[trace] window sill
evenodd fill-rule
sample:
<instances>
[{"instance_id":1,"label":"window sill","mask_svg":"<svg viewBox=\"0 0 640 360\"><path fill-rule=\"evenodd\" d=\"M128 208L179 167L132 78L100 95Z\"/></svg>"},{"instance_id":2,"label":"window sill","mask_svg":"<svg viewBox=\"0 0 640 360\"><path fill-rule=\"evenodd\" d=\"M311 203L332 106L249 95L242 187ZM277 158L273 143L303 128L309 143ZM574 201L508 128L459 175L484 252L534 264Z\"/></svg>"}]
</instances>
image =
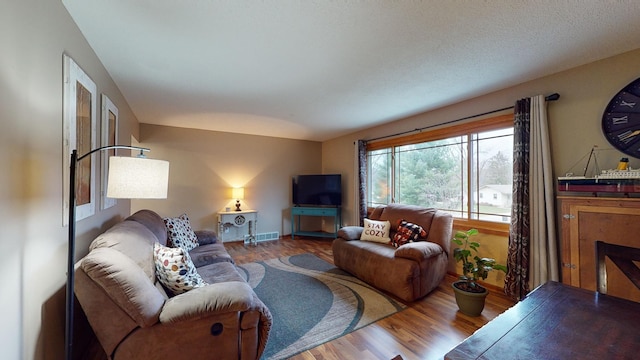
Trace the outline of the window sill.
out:
<instances>
[{"instance_id":1,"label":"window sill","mask_svg":"<svg viewBox=\"0 0 640 360\"><path fill-rule=\"evenodd\" d=\"M507 237L508 238L509 234L510 224L506 223L501 223L485 221L468 219L454 218L453 225L454 229L465 229L475 228L480 232L485 234L489 234Z\"/></svg>"}]
</instances>

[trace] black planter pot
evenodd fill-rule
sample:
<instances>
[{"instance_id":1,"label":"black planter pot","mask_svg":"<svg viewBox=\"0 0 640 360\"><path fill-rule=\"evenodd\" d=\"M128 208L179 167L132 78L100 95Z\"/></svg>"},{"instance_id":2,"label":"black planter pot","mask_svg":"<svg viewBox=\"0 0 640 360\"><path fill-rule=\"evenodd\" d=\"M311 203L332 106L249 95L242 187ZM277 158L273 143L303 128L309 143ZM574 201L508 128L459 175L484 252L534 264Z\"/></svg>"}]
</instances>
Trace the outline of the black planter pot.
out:
<instances>
[{"instance_id":1,"label":"black planter pot","mask_svg":"<svg viewBox=\"0 0 640 360\"><path fill-rule=\"evenodd\" d=\"M464 281L457 281L452 284L455 296L456 302L461 312L469 316L475 317L480 316L483 310L485 305L485 301L486 297L489 293L487 289L478 285L484 292L478 293L470 292L460 289L455 285L459 283L464 283Z\"/></svg>"}]
</instances>

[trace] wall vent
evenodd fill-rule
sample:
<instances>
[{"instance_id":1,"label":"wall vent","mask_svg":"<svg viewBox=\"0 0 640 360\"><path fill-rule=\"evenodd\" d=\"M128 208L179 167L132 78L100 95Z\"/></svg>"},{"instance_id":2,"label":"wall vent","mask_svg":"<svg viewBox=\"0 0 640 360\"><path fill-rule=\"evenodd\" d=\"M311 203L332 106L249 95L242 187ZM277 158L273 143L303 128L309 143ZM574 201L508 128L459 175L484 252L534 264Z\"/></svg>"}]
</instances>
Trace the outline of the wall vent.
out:
<instances>
[{"instance_id":1,"label":"wall vent","mask_svg":"<svg viewBox=\"0 0 640 360\"><path fill-rule=\"evenodd\" d=\"M256 234L255 239L256 237L256 242L261 242L265 241L278 240L280 237L279 232L275 231L277 232L272 232L260 233ZM244 238L244 244L249 243L249 235L245 235Z\"/></svg>"}]
</instances>

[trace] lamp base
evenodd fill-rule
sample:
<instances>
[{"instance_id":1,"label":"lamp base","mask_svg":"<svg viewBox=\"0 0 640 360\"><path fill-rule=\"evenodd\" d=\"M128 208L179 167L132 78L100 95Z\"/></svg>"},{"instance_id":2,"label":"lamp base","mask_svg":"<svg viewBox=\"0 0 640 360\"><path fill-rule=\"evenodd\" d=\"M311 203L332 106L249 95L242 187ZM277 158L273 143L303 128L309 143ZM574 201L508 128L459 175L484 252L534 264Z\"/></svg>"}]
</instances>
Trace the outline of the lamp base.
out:
<instances>
[{"instance_id":1,"label":"lamp base","mask_svg":"<svg viewBox=\"0 0 640 360\"><path fill-rule=\"evenodd\" d=\"M235 211L241 211L241 207L240 209L241 205L240 200L237 200L235 205L236 207Z\"/></svg>"}]
</instances>

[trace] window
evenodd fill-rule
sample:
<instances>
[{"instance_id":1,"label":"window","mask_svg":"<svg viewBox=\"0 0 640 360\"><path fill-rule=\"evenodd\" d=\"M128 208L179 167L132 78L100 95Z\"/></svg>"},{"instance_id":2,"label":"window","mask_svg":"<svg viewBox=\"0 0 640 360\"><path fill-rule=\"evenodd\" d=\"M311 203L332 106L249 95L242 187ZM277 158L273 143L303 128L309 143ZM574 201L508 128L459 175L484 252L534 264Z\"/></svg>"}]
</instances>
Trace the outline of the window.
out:
<instances>
[{"instance_id":1,"label":"window","mask_svg":"<svg viewBox=\"0 0 640 360\"><path fill-rule=\"evenodd\" d=\"M506 223L510 222L513 152L513 115L505 115L468 124L368 144L368 206L372 207L393 202L439 208L448 212L457 218Z\"/></svg>"}]
</instances>

